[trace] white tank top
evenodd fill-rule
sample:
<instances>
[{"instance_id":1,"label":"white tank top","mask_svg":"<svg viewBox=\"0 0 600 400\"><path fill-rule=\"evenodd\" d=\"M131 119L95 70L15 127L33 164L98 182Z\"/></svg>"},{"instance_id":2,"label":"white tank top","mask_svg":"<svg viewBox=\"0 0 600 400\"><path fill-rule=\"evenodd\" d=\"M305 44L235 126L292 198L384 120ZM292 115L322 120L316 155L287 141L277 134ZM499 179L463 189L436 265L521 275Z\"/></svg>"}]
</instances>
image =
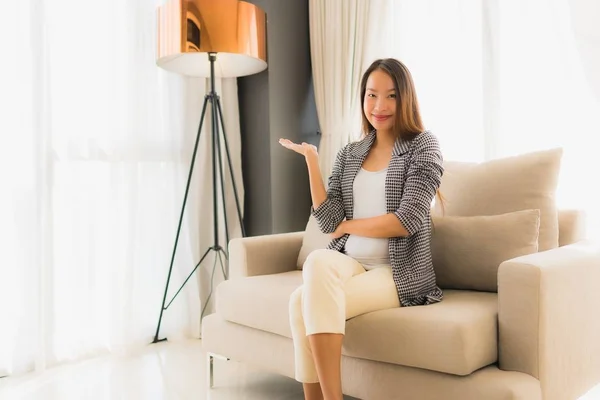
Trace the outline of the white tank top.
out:
<instances>
[{"instance_id":1,"label":"white tank top","mask_svg":"<svg viewBox=\"0 0 600 400\"><path fill-rule=\"evenodd\" d=\"M353 185L353 219L369 218L387 214L385 196L385 180L387 173L387 169L374 172L368 171L361 168L355 178ZM389 238L371 238L352 235L349 236L345 245L346 254L360 262L367 270L376 267L390 264L389 255Z\"/></svg>"}]
</instances>

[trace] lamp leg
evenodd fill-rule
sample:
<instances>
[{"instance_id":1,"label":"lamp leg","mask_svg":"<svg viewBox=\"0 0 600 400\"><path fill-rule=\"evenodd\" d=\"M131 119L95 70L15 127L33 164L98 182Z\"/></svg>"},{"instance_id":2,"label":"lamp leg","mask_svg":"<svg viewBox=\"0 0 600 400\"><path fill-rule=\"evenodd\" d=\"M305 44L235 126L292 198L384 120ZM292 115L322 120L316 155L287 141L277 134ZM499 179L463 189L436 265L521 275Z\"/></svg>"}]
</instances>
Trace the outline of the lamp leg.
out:
<instances>
[{"instance_id":1,"label":"lamp leg","mask_svg":"<svg viewBox=\"0 0 600 400\"><path fill-rule=\"evenodd\" d=\"M174 261L182 224L185 208L187 201L192 176L202 128L206 112L207 105L209 100L209 96L205 96L199 125L189 170L186 187L181 209L178 225L175 241L171 258L170 265L163 297L157 329L152 343L155 343L166 340L158 338L163 315L167 294L172 272Z\"/></svg>"},{"instance_id":2,"label":"lamp leg","mask_svg":"<svg viewBox=\"0 0 600 400\"><path fill-rule=\"evenodd\" d=\"M222 128L223 140L225 147L226 152L226 156L228 163L232 184L236 205L240 226L241 226L242 236L246 238L246 235L239 198L233 170L231 160L230 152L225 129L223 116L222 109L219 96L217 96L213 104L216 103L216 107L219 115Z\"/></svg>"},{"instance_id":3,"label":"lamp leg","mask_svg":"<svg viewBox=\"0 0 600 400\"><path fill-rule=\"evenodd\" d=\"M229 234L229 230L227 214L227 205L225 191L225 183L223 169L223 162L221 148L221 142L219 136L219 125L215 119L215 138L217 151L218 161L219 180L220 182L221 196L223 211L225 234L226 239L225 244L225 249L228 246L230 237ZM215 118L219 119L216 113L216 106L215 108ZM213 101L213 105L215 104Z\"/></svg>"},{"instance_id":4,"label":"lamp leg","mask_svg":"<svg viewBox=\"0 0 600 400\"><path fill-rule=\"evenodd\" d=\"M222 198L222 206L225 234L225 247L227 247L229 240L229 231L227 213L227 208L225 192L225 187L221 146L219 132L219 117L216 104L219 98L214 89L214 83L211 79L212 90L211 91L211 99L213 146L213 201L215 213L214 220L215 244L213 248L217 253L220 262L221 270L225 279L227 279L228 274L219 253L224 248L219 244L218 237L219 231L218 226L219 222L217 210L218 210L217 201L218 196L217 187L217 181L220 186L220 190ZM216 263L211 274L211 289L210 293L212 294L212 288ZM210 294L202 311L202 316L210 298Z\"/></svg>"}]
</instances>

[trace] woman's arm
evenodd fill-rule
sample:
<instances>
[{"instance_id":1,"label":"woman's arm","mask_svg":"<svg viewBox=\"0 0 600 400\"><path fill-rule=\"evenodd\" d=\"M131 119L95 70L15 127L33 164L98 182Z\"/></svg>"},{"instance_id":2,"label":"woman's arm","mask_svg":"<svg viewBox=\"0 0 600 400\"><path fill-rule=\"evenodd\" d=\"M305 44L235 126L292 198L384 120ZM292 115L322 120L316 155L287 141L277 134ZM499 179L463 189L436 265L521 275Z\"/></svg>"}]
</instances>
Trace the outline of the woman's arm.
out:
<instances>
[{"instance_id":1,"label":"woman's arm","mask_svg":"<svg viewBox=\"0 0 600 400\"><path fill-rule=\"evenodd\" d=\"M327 198L327 193L322 179L321 174L318 157L316 156L307 156L305 157L307 165L309 177L310 190L311 194L313 209L317 209L320 205L324 203Z\"/></svg>"},{"instance_id":2,"label":"woman's arm","mask_svg":"<svg viewBox=\"0 0 600 400\"><path fill-rule=\"evenodd\" d=\"M307 160L309 170L311 193L313 201L313 205L312 214L316 219L320 229L324 233L333 233L345 219L345 213L343 201L341 183L346 157L347 147L343 147L338 153L329 178L328 187L326 194L317 160Z\"/></svg>"},{"instance_id":3,"label":"woman's arm","mask_svg":"<svg viewBox=\"0 0 600 400\"><path fill-rule=\"evenodd\" d=\"M297 144L285 139L279 139L281 145L304 156L306 161L309 174L309 181L313 206L311 208L311 212L314 216L319 226L320 230L324 233L333 233L344 219L345 215L341 186L341 181L344 165L346 148L345 147L338 153L329 181L329 189L326 191L321 175L319 164L317 148L313 145L307 143Z\"/></svg>"},{"instance_id":4,"label":"woman's arm","mask_svg":"<svg viewBox=\"0 0 600 400\"><path fill-rule=\"evenodd\" d=\"M369 218L343 221L333 235L335 237L339 237L345 234L349 234L366 237L377 238L386 238L393 237L408 236L408 232L403 226L393 212L385 215Z\"/></svg>"}]
</instances>

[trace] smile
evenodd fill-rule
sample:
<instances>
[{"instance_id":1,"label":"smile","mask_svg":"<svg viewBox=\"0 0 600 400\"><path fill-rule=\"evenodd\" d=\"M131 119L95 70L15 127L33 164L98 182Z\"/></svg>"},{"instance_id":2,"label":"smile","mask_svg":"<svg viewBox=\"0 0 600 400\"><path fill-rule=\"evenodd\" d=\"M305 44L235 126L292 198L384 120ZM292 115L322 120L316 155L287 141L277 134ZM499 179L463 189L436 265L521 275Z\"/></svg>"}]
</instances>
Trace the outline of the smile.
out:
<instances>
[{"instance_id":1,"label":"smile","mask_svg":"<svg viewBox=\"0 0 600 400\"><path fill-rule=\"evenodd\" d=\"M387 120L392 117L390 116L392 115L372 115L372 116L375 121L382 122Z\"/></svg>"}]
</instances>

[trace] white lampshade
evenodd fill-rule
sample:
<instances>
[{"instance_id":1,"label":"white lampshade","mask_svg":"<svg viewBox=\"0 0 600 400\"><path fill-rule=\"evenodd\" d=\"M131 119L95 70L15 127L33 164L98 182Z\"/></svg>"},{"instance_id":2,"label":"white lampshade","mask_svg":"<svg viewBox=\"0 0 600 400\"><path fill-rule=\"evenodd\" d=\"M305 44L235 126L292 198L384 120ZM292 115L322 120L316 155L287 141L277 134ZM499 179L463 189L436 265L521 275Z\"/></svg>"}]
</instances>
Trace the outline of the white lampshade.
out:
<instances>
[{"instance_id":1,"label":"white lampshade","mask_svg":"<svg viewBox=\"0 0 600 400\"><path fill-rule=\"evenodd\" d=\"M210 77L209 53L216 53L215 76L219 78L244 76L257 73L267 68L266 41L266 17L264 11L252 4L236 0L169 0L158 8L158 15L157 65L167 70L188 76Z\"/></svg>"}]
</instances>

